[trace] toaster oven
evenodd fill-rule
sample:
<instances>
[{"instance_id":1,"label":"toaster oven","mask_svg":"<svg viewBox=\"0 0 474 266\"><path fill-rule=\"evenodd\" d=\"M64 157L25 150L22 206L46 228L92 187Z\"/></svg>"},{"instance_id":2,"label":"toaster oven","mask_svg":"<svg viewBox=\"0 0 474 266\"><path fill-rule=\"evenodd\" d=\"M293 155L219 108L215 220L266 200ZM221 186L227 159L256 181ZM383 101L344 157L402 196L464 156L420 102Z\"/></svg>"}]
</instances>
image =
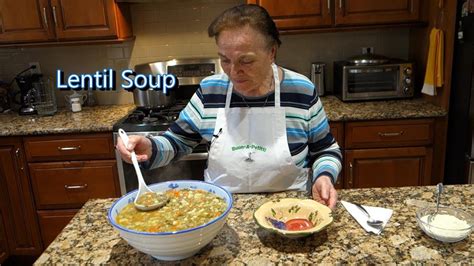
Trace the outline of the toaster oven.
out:
<instances>
[{"instance_id":1,"label":"toaster oven","mask_svg":"<svg viewBox=\"0 0 474 266\"><path fill-rule=\"evenodd\" d=\"M414 96L413 73L413 63L402 61L395 62L393 61L381 64L358 65L345 61L338 61L334 63L334 94L343 101L377 100L386 99L409 98Z\"/></svg>"}]
</instances>

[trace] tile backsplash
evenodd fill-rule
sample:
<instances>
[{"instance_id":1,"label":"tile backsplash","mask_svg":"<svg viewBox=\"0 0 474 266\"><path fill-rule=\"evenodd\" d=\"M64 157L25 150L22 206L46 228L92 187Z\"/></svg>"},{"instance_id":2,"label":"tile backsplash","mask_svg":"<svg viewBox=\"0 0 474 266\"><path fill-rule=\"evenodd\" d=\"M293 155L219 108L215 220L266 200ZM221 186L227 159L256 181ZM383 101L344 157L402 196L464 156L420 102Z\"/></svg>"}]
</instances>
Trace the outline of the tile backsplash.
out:
<instances>
[{"instance_id":1,"label":"tile backsplash","mask_svg":"<svg viewBox=\"0 0 474 266\"><path fill-rule=\"evenodd\" d=\"M183 0L179 1L163 0L158 2L134 4L130 5L134 35L136 40L114 45L92 45L32 48L0 48L0 80L9 81L15 74L29 66L28 62L39 62L43 73L50 76L54 76L57 69L63 70L66 74L75 73L94 73L105 68L114 68L119 74L122 69L132 68L137 64L175 58L198 57L211 57L216 56L216 48L214 40L207 36L207 27L213 19L225 9L246 2L242 0ZM409 46L409 29L402 29L385 29L365 31L348 31L332 33L318 33L281 36L282 44L277 55L278 64L309 76L311 62L322 61L328 63L327 87L332 88L332 61L340 60L361 53L361 47L374 47L374 52L388 56L407 59ZM118 88L115 92L94 92L100 105L133 103L133 97L131 93ZM58 105L64 105L64 96L66 92L57 91ZM117 80L118 86L121 81Z\"/></svg>"}]
</instances>

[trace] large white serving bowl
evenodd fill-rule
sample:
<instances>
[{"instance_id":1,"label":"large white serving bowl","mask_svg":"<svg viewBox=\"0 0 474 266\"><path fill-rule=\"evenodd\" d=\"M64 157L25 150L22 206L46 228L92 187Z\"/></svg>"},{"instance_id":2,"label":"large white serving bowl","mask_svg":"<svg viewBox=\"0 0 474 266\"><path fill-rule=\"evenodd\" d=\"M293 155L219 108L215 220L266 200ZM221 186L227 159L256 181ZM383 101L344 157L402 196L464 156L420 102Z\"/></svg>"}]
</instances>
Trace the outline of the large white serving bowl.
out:
<instances>
[{"instance_id":1,"label":"large white serving bowl","mask_svg":"<svg viewBox=\"0 0 474 266\"><path fill-rule=\"evenodd\" d=\"M226 210L218 217L203 225L190 229L172 232L167 232L153 233L136 231L122 227L116 223L116 215L128 204L134 202L138 190L133 191L123 196L115 202L109 210L108 214L108 218L114 229L118 231L121 237L133 247L142 252L150 255L158 259L170 261L183 259L191 256L195 254L212 240L222 228L226 221L228 214L232 207L233 202L231 193L219 186L207 182L187 180L182 180L178 181L172 181L154 184L149 187L156 192L165 191L171 189L199 189L211 192L225 200L227 204Z\"/></svg>"}]
</instances>

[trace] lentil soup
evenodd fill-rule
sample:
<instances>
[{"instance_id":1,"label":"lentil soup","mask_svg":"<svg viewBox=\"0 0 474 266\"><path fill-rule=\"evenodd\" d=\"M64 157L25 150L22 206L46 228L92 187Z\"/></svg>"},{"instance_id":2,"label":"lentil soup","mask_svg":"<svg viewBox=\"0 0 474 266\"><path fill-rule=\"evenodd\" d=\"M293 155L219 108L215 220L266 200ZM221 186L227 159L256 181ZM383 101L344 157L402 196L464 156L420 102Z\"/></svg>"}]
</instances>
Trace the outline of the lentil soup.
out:
<instances>
[{"instance_id":1,"label":"lentil soup","mask_svg":"<svg viewBox=\"0 0 474 266\"><path fill-rule=\"evenodd\" d=\"M212 193L202 190L180 189L182 190L172 189L165 192L169 198L169 202L162 208L146 212L137 210L134 206L133 202L124 207L119 213L116 218L117 224L129 229L145 232L170 232L184 230L196 227L204 224L219 216L225 211L227 204L224 200Z\"/></svg>"}]
</instances>

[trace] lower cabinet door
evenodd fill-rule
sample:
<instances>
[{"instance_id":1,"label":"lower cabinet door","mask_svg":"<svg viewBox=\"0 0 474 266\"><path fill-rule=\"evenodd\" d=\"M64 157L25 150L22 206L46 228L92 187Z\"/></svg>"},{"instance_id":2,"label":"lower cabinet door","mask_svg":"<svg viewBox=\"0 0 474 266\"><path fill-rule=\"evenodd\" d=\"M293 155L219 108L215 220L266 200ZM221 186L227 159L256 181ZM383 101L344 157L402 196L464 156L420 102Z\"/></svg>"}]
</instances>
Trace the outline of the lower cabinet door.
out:
<instances>
[{"instance_id":1,"label":"lower cabinet door","mask_svg":"<svg viewBox=\"0 0 474 266\"><path fill-rule=\"evenodd\" d=\"M37 256L43 251L40 235L34 204L33 196L31 190L31 185L28 176L24 155L20 138L2 138L0 140L0 199L2 202L0 205L4 212L2 213L6 237L8 241L8 249L11 255L26 256Z\"/></svg>"},{"instance_id":2,"label":"lower cabinet door","mask_svg":"<svg viewBox=\"0 0 474 266\"><path fill-rule=\"evenodd\" d=\"M73 210L64 210L42 211L38 211L39 222L40 226L43 243L45 247L49 246L71 220L78 211L77 208Z\"/></svg>"},{"instance_id":3,"label":"lower cabinet door","mask_svg":"<svg viewBox=\"0 0 474 266\"><path fill-rule=\"evenodd\" d=\"M431 181L432 149L425 147L406 147L404 148L368 149L348 150L345 151L345 186L348 188L389 187L429 185Z\"/></svg>"},{"instance_id":4,"label":"lower cabinet door","mask_svg":"<svg viewBox=\"0 0 474 266\"><path fill-rule=\"evenodd\" d=\"M9 256L8 245L5 232L5 228L4 224L3 217L2 209L0 209L0 264L2 264L8 257Z\"/></svg>"},{"instance_id":5,"label":"lower cabinet door","mask_svg":"<svg viewBox=\"0 0 474 266\"><path fill-rule=\"evenodd\" d=\"M338 177L335 185L333 186L337 189L341 189L344 188L344 177L343 179L344 174L342 170Z\"/></svg>"},{"instance_id":6,"label":"lower cabinet door","mask_svg":"<svg viewBox=\"0 0 474 266\"><path fill-rule=\"evenodd\" d=\"M340 147L343 148L344 142L344 126L343 122L332 122L328 125L330 125L330 131ZM344 186L344 171L343 168L337 179L335 186L336 189L342 189Z\"/></svg>"}]
</instances>

